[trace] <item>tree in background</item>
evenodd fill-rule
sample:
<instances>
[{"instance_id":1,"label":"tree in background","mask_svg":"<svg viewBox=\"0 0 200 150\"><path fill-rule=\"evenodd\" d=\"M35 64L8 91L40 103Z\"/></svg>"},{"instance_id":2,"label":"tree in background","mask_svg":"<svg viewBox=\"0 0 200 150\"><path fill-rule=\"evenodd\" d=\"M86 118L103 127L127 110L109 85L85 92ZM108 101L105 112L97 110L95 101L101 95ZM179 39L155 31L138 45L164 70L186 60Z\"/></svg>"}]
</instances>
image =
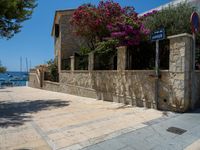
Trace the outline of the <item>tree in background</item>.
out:
<instances>
[{"instance_id":1,"label":"tree in background","mask_svg":"<svg viewBox=\"0 0 200 150\"><path fill-rule=\"evenodd\" d=\"M36 0L0 0L0 37L8 39L12 37L17 33L20 32L21 27L22 27L21 23L30 18L33 12L33 10L36 6Z\"/></svg>"},{"instance_id":2,"label":"tree in background","mask_svg":"<svg viewBox=\"0 0 200 150\"><path fill-rule=\"evenodd\" d=\"M142 16L143 20L143 23L151 32L156 30L161 27L164 27L166 31L167 36L180 34L183 33L187 33L191 34L192 33L190 20L191 14L195 11L199 12L198 11L198 9L190 3L184 2L185 3L180 3L177 5L171 5L155 13L149 13ZM198 32L197 36L197 40L196 42L197 46L196 55L196 59L199 64L200 60L200 35Z\"/></svg>"},{"instance_id":3,"label":"tree in background","mask_svg":"<svg viewBox=\"0 0 200 150\"><path fill-rule=\"evenodd\" d=\"M2 66L1 61L0 63L0 73L5 73L7 69L5 68L7 67Z\"/></svg>"},{"instance_id":4,"label":"tree in background","mask_svg":"<svg viewBox=\"0 0 200 150\"><path fill-rule=\"evenodd\" d=\"M184 33L191 33L191 30L190 17L193 11L197 11L195 7L190 4L185 2L186 3L181 3L176 6L172 5L171 5L168 7L161 10L154 14L144 14L146 15L142 16L144 25L149 29L150 29L151 32L158 29L158 28L163 27L166 29L166 33L169 37L169 35L174 35Z\"/></svg>"}]
</instances>

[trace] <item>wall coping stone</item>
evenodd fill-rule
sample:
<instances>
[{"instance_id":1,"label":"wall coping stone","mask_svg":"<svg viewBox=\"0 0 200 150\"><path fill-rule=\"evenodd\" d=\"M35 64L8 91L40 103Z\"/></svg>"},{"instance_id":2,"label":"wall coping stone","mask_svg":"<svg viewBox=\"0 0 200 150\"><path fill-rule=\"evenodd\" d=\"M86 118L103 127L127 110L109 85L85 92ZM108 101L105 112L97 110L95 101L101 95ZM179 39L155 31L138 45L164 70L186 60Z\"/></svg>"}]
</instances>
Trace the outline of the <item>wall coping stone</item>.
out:
<instances>
[{"instance_id":1,"label":"wall coping stone","mask_svg":"<svg viewBox=\"0 0 200 150\"><path fill-rule=\"evenodd\" d=\"M84 70L74 70L73 73L88 73L92 71Z\"/></svg>"},{"instance_id":2,"label":"wall coping stone","mask_svg":"<svg viewBox=\"0 0 200 150\"><path fill-rule=\"evenodd\" d=\"M167 39L171 39L175 38L184 37L184 36L192 38L192 35L188 33L181 33L183 34L171 35L173 36L168 36Z\"/></svg>"},{"instance_id":3,"label":"wall coping stone","mask_svg":"<svg viewBox=\"0 0 200 150\"><path fill-rule=\"evenodd\" d=\"M69 70L61 70L61 73L71 73L71 71Z\"/></svg>"},{"instance_id":4,"label":"wall coping stone","mask_svg":"<svg viewBox=\"0 0 200 150\"><path fill-rule=\"evenodd\" d=\"M117 70L94 70L90 71L86 70L76 70L72 71L62 70L61 73L146 73L144 72L149 73L153 73L156 71L154 70L125 70L121 71ZM183 71L185 72L179 71L181 72L175 71L177 72L166 70L160 70L160 73L173 73L182 74L187 72L189 71ZM194 72L199 73L200 73L200 69L199 71L197 70ZM34 73L29 73L32 74L36 74Z\"/></svg>"},{"instance_id":5,"label":"wall coping stone","mask_svg":"<svg viewBox=\"0 0 200 150\"><path fill-rule=\"evenodd\" d=\"M47 81L43 81L46 83L55 84L55 85L59 85L61 84L57 82Z\"/></svg>"},{"instance_id":6,"label":"wall coping stone","mask_svg":"<svg viewBox=\"0 0 200 150\"><path fill-rule=\"evenodd\" d=\"M29 72L29 75L36 75L38 73L34 72Z\"/></svg>"}]
</instances>

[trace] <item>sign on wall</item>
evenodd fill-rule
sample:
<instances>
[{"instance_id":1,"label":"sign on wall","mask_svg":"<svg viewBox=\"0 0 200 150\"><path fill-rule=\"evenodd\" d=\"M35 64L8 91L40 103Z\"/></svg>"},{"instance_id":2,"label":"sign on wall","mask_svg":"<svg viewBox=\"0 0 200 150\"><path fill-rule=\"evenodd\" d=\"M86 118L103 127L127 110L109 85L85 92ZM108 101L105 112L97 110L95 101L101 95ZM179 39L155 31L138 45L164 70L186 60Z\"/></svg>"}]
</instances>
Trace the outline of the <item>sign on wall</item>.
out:
<instances>
[{"instance_id":1,"label":"sign on wall","mask_svg":"<svg viewBox=\"0 0 200 150\"><path fill-rule=\"evenodd\" d=\"M162 40L166 38L165 30L166 29L162 28L157 30L153 32L152 31L151 37L151 41L155 41Z\"/></svg>"}]
</instances>

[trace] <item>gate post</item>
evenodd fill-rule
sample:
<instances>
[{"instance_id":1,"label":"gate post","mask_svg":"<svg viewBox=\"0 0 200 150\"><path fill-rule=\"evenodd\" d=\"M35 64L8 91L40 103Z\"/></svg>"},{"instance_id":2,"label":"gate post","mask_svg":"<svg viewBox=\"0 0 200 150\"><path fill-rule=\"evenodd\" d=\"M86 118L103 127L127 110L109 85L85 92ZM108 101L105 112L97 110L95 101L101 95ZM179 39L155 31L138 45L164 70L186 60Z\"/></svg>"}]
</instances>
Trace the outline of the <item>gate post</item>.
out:
<instances>
[{"instance_id":1,"label":"gate post","mask_svg":"<svg viewBox=\"0 0 200 150\"><path fill-rule=\"evenodd\" d=\"M88 58L88 70L90 71L94 70L94 52L90 52Z\"/></svg>"},{"instance_id":2,"label":"gate post","mask_svg":"<svg viewBox=\"0 0 200 150\"><path fill-rule=\"evenodd\" d=\"M192 75L191 77L192 69L192 35L185 33L173 36L169 36L168 38L170 41L170 54L169 65L168 82L166 86L167 88L168 86L168 92L169 98L167 101L168 109L180 112L184 112L191 108L192 102L191 92L192 93L191 87Z\"/></svg>"},{"instance_id":3,"label":"gate post","mask_svg":"<svg viewBox=\"0 0 200 150\"><path fill-rule=\"evenodd\" d=\"M117 69L118 71L122 71L126 70L126 60L127 54L126 56L127 51L127 47L125 46L120 46L122 47L118 47L117 50Z\"/></svg>"}]
</instances>

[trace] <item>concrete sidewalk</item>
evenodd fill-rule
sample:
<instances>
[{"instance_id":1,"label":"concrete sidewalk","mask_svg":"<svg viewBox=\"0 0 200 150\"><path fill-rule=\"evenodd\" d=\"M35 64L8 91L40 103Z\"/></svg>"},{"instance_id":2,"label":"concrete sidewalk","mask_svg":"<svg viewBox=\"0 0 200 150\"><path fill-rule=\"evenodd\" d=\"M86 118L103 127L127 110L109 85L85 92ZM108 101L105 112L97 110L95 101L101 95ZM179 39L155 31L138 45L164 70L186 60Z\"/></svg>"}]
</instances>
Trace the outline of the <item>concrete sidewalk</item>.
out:
<instances>
[{"instance_id":1,"label":"concrete sidewalk","mask_svg":"<svg viewBox=\"0 0 200 150\"><path fill-rule=\"evenodd\" d=\"M137 150L184 150L182 149L191 150L200 150L200 114L197 112L193 112L195 113L179 114L167 119L159 119L145 123L148 125L135 131L132 131L128 133L121 135L111 139L88 147L81 150ZM186 130L186 132L181 135L169 132L166 130L170 127L175 127Z\"/></svg>"},{"instance_id":2,"label":"concrete sidewalk","mask_svg":"<svg viewBox=\"0 0 200 150\"><path fill-rule=\"evenodd\" d=\"M200 136L200 116L198 112L185 114L165 113L151 109L140 108L124 106L120 104L100 101L93 99L59 93L24 87L20 87L18 88L12 88L0 89L0 150L20 150L24 149L39 150L76 150L80 149L87 150L103 150L136 149L140 150L151 149L191 149L198 148ZM171 126L181 128L187 130L184 134L179 135L165 131Z\"/></svg>"}]
</instances>

